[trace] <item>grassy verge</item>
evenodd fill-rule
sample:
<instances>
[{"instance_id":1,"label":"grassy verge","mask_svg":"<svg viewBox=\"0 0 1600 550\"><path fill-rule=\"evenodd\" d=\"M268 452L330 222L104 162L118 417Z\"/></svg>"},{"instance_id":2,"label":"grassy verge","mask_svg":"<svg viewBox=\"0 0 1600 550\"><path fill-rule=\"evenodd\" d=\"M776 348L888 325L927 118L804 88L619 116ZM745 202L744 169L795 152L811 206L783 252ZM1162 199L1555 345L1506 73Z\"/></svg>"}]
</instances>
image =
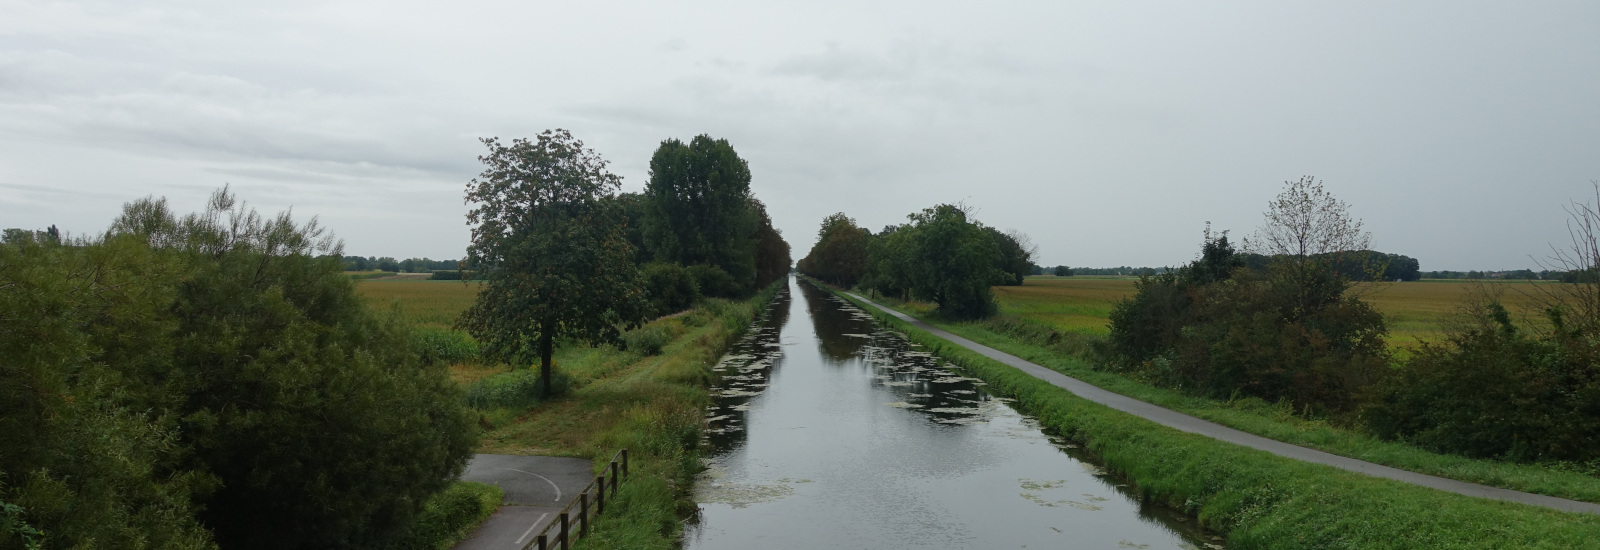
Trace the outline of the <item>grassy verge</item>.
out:
<instances>
[{"instance_id":1,"label":"grassy verge","mask_svg":"<svg viewBox=\"0 0 1600 550\"><path fill-rule=\"evenodd\" d=\"M598 520L593 535L580 543L579 548L675 549L683 514L693 510L691 483L700 466L698 447L713 366L729 346L738 340L780 287L775 285L748 301L707 300L685 315L659 320L640 330L652 331L652 339L665 340L658 353L650 356L638 349L626 351L609 346L596 347L562 346L556 355L556 368L564 380L566 395L543 402L515 404L483 410L484 435L480 452L568 456L593 459L598 471L619 447L630 449L631 475L614 500L608 500L606 514ZM475 384L497 384L500 377L521 375L517 373L483 375L481 367L461 366L458 379L476 378Z\"/></svg>"},{"instance_id":2,"label":"grassy verge","mask_svg":"<svg viewBox=\"0 0 1600 550\"><path fill-rule=\"evenodd\" d=\"M1301 462L1181 432L1083 400L1062 389L921 331L868 305L855 302L911 338L987 381L993 391L1016 398L1019 405L1046 425L1079 441L1103 457L1107 465L1135 482L1145 499L1158 500L1194 515L1209 528L1227 535L1229 548L1591 548L1600 546L1600 517L1557 512L1534 507L1466 497Z\"/></svg>"}]
</instances>

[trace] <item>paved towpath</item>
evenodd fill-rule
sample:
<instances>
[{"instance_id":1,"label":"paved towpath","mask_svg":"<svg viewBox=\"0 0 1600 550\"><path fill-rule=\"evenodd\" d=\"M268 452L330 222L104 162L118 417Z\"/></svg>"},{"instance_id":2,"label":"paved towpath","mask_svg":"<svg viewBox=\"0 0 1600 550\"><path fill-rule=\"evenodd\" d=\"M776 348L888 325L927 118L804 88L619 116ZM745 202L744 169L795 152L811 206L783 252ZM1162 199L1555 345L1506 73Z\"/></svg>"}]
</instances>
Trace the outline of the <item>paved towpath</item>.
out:
<instances>
[{"instance_id":1,"label":"paved towpath","mask_svg":"<svg viewBox=\"0 0 1600 550\"><path fill-rule=\"evenodd\" d=\"M1390 479L1473 497L1494 499L1545 507L1561 511L1600 514L1600 504L1590 503L1487 486L1403 470L1294 445L1244 432L1105 390L1055 371L953 334L890 308L880 305L854 293L845 293L932 334L1067 390L1080 397L1181 431L1202 435L1226 442L1266 451L1283 457L1330 466L1353 472Z\"/></svg>"},{"instance_id":2,"label":"paved towpath","mask_svg":"<svg viewBox=\"0 0 1600 550\"><path fill-rule=\"evenodd\" d=\"M555 520L560 509L577 496L593 479L591 461L586 459L534 456L479 454L473 457L460 479L499 486L505 494L502 506L468 538L455 546L453 550L520 550L546 525Z\"/></svg>"}]
</instances>

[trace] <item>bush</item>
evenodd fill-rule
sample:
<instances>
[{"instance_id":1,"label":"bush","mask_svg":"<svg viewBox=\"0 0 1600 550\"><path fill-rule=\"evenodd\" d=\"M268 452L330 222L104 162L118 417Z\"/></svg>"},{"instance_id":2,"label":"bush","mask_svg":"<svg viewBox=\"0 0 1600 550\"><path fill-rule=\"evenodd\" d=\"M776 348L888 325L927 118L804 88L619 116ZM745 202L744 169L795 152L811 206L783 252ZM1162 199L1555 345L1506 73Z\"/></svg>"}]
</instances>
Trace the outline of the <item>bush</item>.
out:
<instances>
[{"instance_id":1,"label":"bush","mask_svg":"<svg viewBox=\"0 0 1600 550\"><path fill-rule=\"evenodd\" d=\"M742 294L743 290L733 277L721 268L711 265L700 264L688 267L687 271L696 283L701 295L713 297L728 298L736 298Z\"/></svg>"},{"instance_id":2,"label":"bush","mask_svg":"<svg viewBox=\"0 0 1600 550\"><path fill-rule=\"evenodd\" d=\"M653 325L639 328L628 332L622 336L627 350L636 352L645 355L657 355L661 353L663 347L672 340L673 334L663 327Z\"/></svg>"},{"instance_id":3,"label":"bush","mask_svg":"<svg viewBox=\"0 0 1600 550\"><path fill-rule=\"evenodd\" d=\"M652 263L644 266L642 270L646 283L646 289L654 315L665 315L685 310L692 306L701 296L700 286L688 270L677 264L663 263Z\"/></svg>"},{"instance_id":4,"label":"bush","mask_svg":"<svg viewBox=\"0 0 1600 550\"><path fill-rule=\"evenodd\" d=\"M1475 457L1530 461L1539 460L1585 462L1600 461L1600 343L1564 329L1560 315L1552 316L1558 329L1546 337L1534 337L1519 331L1502 305L1492 302L1472 309L1467 323L1453 331L1445 344L1427 343L1388 380L1376 387L1360 418L1372 432L1387 439L1403 439L1432 450Z\"/></svg>"},{"instance_id":5,"label":"bush","mask_svg":"<svg viewBox=\"0 0 1600 550\"><path fill-rule=\"evenodd\" d=\"M269 219L242 207L226 191L215 194L205 212L178 218L158 199L130 203L105 237L68 246L0 246L0 346L0 493L0 500L21 507L24 521L47 534L46 547L211 547L211 540L231 548L373 547L388 544L412 522L427 497L447 486L472 453L476 431L446 370L422 359L414 330L396 316L376 314L355 292L355 282L345 275L333 241L313 225L296 225L286 214Z\"/></svg>"},{"instance_id":6,"label":"bush","mask_svg":"<svg viewBox=\"0 0 1600 550\"><path fill-rule=\"evenodd\" d=\"M472 482L456 482L443 491L429 497L417 519L405 537L394 545L395 550L446 550L469 535L471 530L480 524L497 510L503 499L503 491L496 486Z\"/></svg>"},{"instance_id":7,"label":"bush","mask_svg":"<svg viewBox=\"0 0 1600 550\"><path fill-rule=\"evenodd\" d=\"M1383 337L1388 331L1381 315L1367 303L1343 294L1350 282L1329 265L1284 259L1273 263L1265 272L1244 268L1224 236L1213 239L1208 230L1201 258L1174 272L1140 277L1135 295L1116 304L1111 313L1111 331L1100 351L1110 358L1109 366L1158 385L1180 388L1211 397L1253 396L1272 401L1288 399L1301 409L1337 413L1354 412L1363 391L1386 373L1389 356Z\"/></svg>"},{"instance_id":8,"label":"bush","mask_svg":"<svg viewBox=\"0 0 1600 550\"><path fill-rule=\"evenodd\" d=\"M467 390L465 400L469 406L480 411L501 408L517 408L524 409L540 402L544 393L540 373L535 369L518 369L508 373L504 373L474 382ZM570 386L569 378L563 372L555 371L552 376L550 397L565 395Z\"/></svg>"}]
</instances>

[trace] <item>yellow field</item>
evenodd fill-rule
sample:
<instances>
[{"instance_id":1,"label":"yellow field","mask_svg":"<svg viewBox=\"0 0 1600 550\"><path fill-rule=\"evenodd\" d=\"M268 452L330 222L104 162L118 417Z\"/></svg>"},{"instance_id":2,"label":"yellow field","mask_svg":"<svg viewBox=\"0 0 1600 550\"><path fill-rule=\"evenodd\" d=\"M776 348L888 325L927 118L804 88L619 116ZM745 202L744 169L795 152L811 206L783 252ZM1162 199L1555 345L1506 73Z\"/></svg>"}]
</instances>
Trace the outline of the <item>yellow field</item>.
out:
<instances>
[{"instance_id":1,"label":"yellow field","mask_svg":"<svg viewBox=\"0 0 1600 550\"><path fill-rule=\"evenodd\" d=\"M1356 292L1386 316L1390 331L1389 345L1404 349L1417 347L1422 341L1441 339L1451 319L1465 301L1481 288L1498 295L1498 299L1518 318L1537 322L1537 285L1553 284L1538 282L1440 282L1428 281L1357 286ZM1059 330L1083 332L1102 335L1107 334L1109 313L1113 304L1134 292L1134 278L1077 278L1029 277L1022 286L994 287L1002 312L1051 324Z\"/></svg>"},{"instance_id":2,"label":"yellow field","mask_svg":"<svg viewBox=\"0 0 1600 550\"><path fill-rule=\"evenodd\" d=\"M357 281L357 293L368 299L375 308L389 308L391 303L397 303L403 314L420 324L448 328L460 313L472 304L480 287L480 283L464 283L459 281L400 280L394 279Z\"/></svg>"}]
</instances>

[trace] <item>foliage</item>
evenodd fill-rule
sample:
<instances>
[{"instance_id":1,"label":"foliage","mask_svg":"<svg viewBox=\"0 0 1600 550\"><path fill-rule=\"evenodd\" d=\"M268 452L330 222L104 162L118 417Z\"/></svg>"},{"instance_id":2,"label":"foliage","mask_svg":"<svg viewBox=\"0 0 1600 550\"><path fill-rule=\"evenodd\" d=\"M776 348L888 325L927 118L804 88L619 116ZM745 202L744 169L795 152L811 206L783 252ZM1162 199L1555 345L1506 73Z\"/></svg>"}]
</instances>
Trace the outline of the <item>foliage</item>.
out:
<instances>
[{"instance_id":1,"label":"foliage","mask_svg":"<svg viewBox=\"0 0 1600 550\"><path fill-rule=\"evenodd\" d=\"M643 238L658 260L686 265L712 265L731 275L741 293L754 289L756 281L756 235L759 219L752 205L750 190L751 173L745 160L739 157L727 140L698 135L686 144L676 139L665 139L653 154L650 163L650 179L645 189Z\"/></svg>"},{"instance_id":2,"label":"foliage","mask_svg":"<svg viewBox=\"0 0 1600 550\"><path fill-rule=\"evenodd\" d=\"M1585 462L1600 460L1600 344L1567 326L1554 311L1556 330L1542 338L1526 333L1514 325L1508 312L1497 302L1489 302L1472 308L1465 322L1442 344L1427 344L1374 392L1374 397L1363 409L1362 422L1380 437L1404 439L1428 449L1477 457L1490 457L1521 461L1554 460Z\"/></svg>"},{"instance_id":3,"label":"foliage","mask_svg":"<svg viewBox=\"0 0 1600 550\"><path fill-rule=\"evenodd\" d=\"M600 201L620 186L620 178L605 171L606 162L564 130L546 130L533 141L517 139L507 146L492 138L482 140L491 152L479 158L488 167L468 184L465 197L475 206L468 212L468 224L474 224L466 265L482 273L486 282L475 303L463 315L459 323L480 342L485 357L519 364L537 354L544 388L551 388L551 355L557 335L592 342L613 342L621 335L618 326L639 323L647 312L642 278L634 262L634 251L626 238L624 224Z\"/></svg>"},{"instance_id":4,"label":"foliage","mask_svg":"<svg viewBox=\"0 0 1600 550\"><path fill-rule=\"evenodd\" d=\"M818 238L808 255L799 262L798 269L808 275L845 288L853 287L866 274L868 259L868 243L872 236L868 230L858 227L853 220L841 212L829 216L824 219L818 233Z\"/></svg>"},{"instance_id":5,"label":"foliage","mask_svg":"<svg viewBox=\"0 0 1600 550\"><path fill-rule=\"evenodd\" d=\"M650 298L652 315L665 315L688 309L701 295L698 283L688 270L677 264L657 263L646 264L642 269L647 294Z\"/></svg>"},{"instance_id":6,"label":"foliage","mask_svg":"<svg viewBox=\"0 0 1600 550\"><path fill-rule=\"evenodd\" d=\"M472 482L456 482L444 490L429 497L415 523L401 541L391 547L395 550L447 550L470 535L470 531L480 524L496 511L503 499L503 491L496 486Z\"/></svg>"},{"instance_id":7,"label":"foliage","mask_svg":"<svg viewBox=\"0 0 1600 550\"><path fill-rule=\"evenodd\" d=\"M312 223L298 226L285 213L269 220L241 206L224 190L213 196L205 212L177 218L160 199L131 202L105 236L64 246L0 245L0 348L0 396L7 414L0 418L1 500L23 508L26 521L46 534L46 547L207 548L215 541L232 548L381 546L410 524L424 498L442 488L465 465L475 433L443 368L423 362L415 335L408 326L369 311L342 270L335 242Z\"/></svg>"},{"instance_id":8,"label":"foliage","mask_svg":"<svg viewBox=\"0 0 1600 550\"><path fill-rule=\"evenodd\" d=\"M1269 205L1266 225L1256 237L1275 255L1264 270L1244 269L1246 260L1234 250L1225 232L1215 237L1207 224L1200 258L1175 271L1140 278L1135 295L1117 304L1111 312L1111 332L1102 349L1111 360L1111 366L1153 382L1216 397L1238 395L1289 401L1308 410L1341 413L1353 411L1364 390L1379 379L1387 369L1388 355L1383 338L1388 332L1382 316L1366 302L1345 294L1352 282L1333 266L1350 258L1344 252L1361 249L1369 239L1347 215L1347 207L1307 178L1288 184L1283 194Z\"/></svg>"},{"instance_id":9,"label":"foliage","mask_svg":"<svg viewBox=\"0 0 1600 550\"><path fill-rule=\"evenodd\" d=\"M693 280L701 295L713 297L728 298L737 297L743 293L743 289L733 276L718 266L705 264L699 264L686 267L686 272Z\"/></svg>"},{"instance_id":10,"label":"foliage","mask_svg":"<svg viewBox=\"0 0 1600 550\"><path fill-rule=\"evenodd\" d=\"M1009 286L1021 285L1026 275L1032 274L1034 266L1032 262L1037 253L1037 248L1028 236L1016 230L1005 232L986 226L985 230L994 241L999 254L997 266L1006 276L1001 284Z\"/></svg>"},{"instance_id":11,"label":"foliage","mask_svg":"<svg viewBox=\"0 0 1600 550\"><path fill-rule=\"evenodd\" d=\"M781 232L774 227L763 203L752 197L749 202L758 222L754 237L755 251L756 288L764 288L770 286L777 281L787 277L793 263L789 244L782 237Z\"/></svg>"},{"instance_id":12,"label":"foliage","mask_svg":"<svg viewBox=\"0 0 1600 550\"><path fill-rule=\"evenodd\" d=\"M1064 265L1059 265L1052 269L1052 274L1058 277L1068 277L1074 275L1074 270Z\"/></svg>"}]
</instances>

